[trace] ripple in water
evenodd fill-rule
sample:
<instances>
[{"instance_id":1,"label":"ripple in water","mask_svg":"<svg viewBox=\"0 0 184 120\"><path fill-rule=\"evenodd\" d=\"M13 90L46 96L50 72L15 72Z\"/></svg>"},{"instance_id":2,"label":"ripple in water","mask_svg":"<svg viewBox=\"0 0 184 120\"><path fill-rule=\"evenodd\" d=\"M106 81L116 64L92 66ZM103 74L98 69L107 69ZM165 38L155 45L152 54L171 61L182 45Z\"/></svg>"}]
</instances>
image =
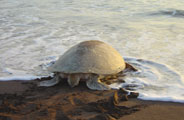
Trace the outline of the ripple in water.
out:
<instances>
[{"instance_id":1,"label":"ripple in water","mask_svg":"<svg viewBox=\"0 0 184 120\"><path fill-rule=\"evenodd\" d=\"M125 58L125 61L130 64L134 66L134 67L139 70L136 72L126 72L126 77L122 79L126 80L125 81L125 83L119 84L115 83L110 85L111 87L116 89L122 87L127 89L131 91L136 91L140 93L139 98L145 100L152 100L167 101L180 102L184 103L184 94L181 92L184 91L184 84L180 75L176 72L167 66L166 65L147 60L132 58Z\"/></svg>"},{"instance_id":2,"label":"ripple in water","mask_svg":"<svg viewBox=\"0 0 184 120\"><path fill-rule=\"evenodd\" d=\"M175 17L183 18L184 16L184 10L170 9L168 10L162 10L158 12L152 13L149 15L154 15L158 16L165 15Z\"/></svg>"}]
</instances>

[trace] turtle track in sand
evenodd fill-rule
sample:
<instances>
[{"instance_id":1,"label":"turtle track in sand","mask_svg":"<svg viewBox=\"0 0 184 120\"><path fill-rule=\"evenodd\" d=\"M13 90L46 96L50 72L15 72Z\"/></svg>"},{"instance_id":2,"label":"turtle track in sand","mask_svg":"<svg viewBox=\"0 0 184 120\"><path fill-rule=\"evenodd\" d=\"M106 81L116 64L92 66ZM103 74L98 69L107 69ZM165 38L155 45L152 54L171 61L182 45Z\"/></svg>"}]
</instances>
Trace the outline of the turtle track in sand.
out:
<instances>
[{"instance_id":1,"label":"turtle track in sand","mask_svg":"<svg viewBox=\"0 0 184 120\"><path fill-rule=\"evenodd\" d=\"M131 114L138 111L144 106L136 105L129 106L123 105L127 98L131 98L133 96L127 96L126 92L124 93L117 90L103 91L95 91L89 90L86 86L84 82L81 82L79 86L71 89L66 82L62 82L55 86L47 88L48 87L37 87L36 85L40 80L33 80L35 81L23 82L22 86L28 86L28 88L21 92L11 93L12 94L6 93L0 93L0 119L5 120L36 120L40 119L49 120L63 120L115 120L127 115ZM51 78L43 78L45 81Z\"/></svg>"}]
</instances>

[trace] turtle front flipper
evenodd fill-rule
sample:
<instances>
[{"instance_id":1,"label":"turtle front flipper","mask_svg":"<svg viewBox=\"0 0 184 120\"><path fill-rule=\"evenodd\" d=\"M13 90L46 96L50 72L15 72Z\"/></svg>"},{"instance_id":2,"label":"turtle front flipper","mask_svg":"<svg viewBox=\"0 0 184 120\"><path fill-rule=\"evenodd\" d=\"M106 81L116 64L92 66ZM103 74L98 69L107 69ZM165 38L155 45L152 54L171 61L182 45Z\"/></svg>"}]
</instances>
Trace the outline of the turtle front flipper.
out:
<instances>
[{"instance_id":1,"label":"turtle front flipper","mask_svg":"<svg viewBox=\"0 0 184 120\"><path fill-rule=\"evenodd\" d=\"M111 88L107 85L101 82L99 78L100 77L96 75L92 75L89 80L86 81L86 83L87 87L93 90L110 90Z\"/></svg>"},{"instance_id":2,"label":"turtle front flipper","mask_svg":"<svg viewBox=\"0 0 184 120\"><path fill-rule=\"evenodd\" d=\"M71 74L68 76L68 80L67 80L69 85L72 87L77 86L78 85L80 80L80 76L77 74Z\"/></svg>"},{"instance_id":3,"label":"turtle front flipper","mask_svg":"<svg viewBox=\"0 0 184 120\"><path fill-rule=\"evenodd\" d=\"M48 87L56 85L58 82L59 84L60 79L59 75L56 75L53 79L45 81L41 81L38 85L39 86L43 86Z\"/></svg>"}]
</instances>

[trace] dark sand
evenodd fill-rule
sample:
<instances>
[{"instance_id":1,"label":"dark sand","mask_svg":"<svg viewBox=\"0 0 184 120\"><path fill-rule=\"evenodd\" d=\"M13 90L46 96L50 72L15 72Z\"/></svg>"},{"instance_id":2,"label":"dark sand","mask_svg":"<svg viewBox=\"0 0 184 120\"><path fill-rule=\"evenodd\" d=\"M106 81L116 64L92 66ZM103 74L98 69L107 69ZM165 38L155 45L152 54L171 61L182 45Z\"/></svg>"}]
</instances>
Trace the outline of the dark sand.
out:
<instances>
[{"instance_id":1,"label":"dark sand","mask_svg":"<svg viewBox=\"0 0 184 120\"><path fill-rule=\"evenodd\" d=\"M137 99L133 96L127 96L125 92L121 90L97 91L89 90L86 86L84 82L81 82L80 85L71 89L65 81L53 87L47 87L49 88L41 87L37 87L38 80L33 81L14 81L0 82L0 120L118 120L179 120L184 120L184 104L176 103L162 102L142 101ZM127 97L129 98L127 102Z\"/></svg>"}]
</instances>

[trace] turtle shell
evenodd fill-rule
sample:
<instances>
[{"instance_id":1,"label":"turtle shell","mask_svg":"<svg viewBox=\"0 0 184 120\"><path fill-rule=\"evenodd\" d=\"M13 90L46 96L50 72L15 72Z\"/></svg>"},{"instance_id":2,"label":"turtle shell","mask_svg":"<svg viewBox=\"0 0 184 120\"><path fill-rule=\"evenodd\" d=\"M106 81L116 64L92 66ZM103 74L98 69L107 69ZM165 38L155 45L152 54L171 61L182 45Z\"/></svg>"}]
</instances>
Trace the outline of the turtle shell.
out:
<instances>
[{"instance_id":1,"label":"turtle shell","mask_svg":"<svg viewBox=\"0 0 184 120\"><path fill-rule=\"evenodd\" d=\"M58 72L70 74L75 73L92 73L104 75L113 74L117 73L125 69L125 63L123 58L122 57L114 48L107 44L101 41L93 40L89 41L85 41L78 44L72 47L68 50L52 65L47 69L51 72Z\"/></svg>"}]
</instances>

